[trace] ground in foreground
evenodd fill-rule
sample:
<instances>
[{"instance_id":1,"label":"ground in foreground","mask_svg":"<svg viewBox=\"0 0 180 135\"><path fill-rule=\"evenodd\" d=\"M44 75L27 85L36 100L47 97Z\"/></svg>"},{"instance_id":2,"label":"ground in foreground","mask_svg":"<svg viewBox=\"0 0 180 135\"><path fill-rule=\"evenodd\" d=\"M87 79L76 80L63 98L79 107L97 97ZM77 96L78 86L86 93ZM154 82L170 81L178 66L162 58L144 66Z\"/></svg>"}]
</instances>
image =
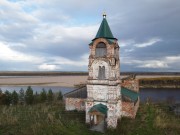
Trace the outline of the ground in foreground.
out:
<instances>
[{"instance_id":1,"label":"ground in foreground","mask_svg":"<svg viewBox=\"0 0 180 135\"><path fill-rule=\"evenodd\" d=\"M85 113L83 112L79 112L75 111L69 112L64 111L64 105L60 101L55 103L47 104L40 104L28 106L0 106L0 134L3 135L10 135L8 134L15 135L99 135L102 133L95 132L88 130L88 125L84 125ZM106 130L104 134L107 135L120 135L118 134L125 135L153 135L151 134L158 135L180 135L180 117L176 116L172 113L168 111L167 105L161 104L141 104L137 115L136 119L132 120L131 119L123 118L119 123L117 129L113 130Z\"/></svg>"}]
</instances>

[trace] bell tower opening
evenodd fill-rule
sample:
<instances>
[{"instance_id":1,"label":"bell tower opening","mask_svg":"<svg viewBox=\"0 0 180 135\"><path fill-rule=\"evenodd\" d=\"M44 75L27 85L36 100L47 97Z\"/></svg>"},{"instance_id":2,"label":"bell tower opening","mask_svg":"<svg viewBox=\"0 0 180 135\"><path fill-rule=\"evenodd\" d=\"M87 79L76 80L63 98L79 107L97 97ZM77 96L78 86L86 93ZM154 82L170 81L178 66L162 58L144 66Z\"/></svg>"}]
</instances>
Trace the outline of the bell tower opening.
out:
<instances>
[{"instance_id":1,"label":"bell tower opening","mask_svg":"<svg viewBox=\"0 0 180 135\"><path fill-rule=\"evenodd\" d=\"M97 44L95 52L95 57L105 57L107 53L107 49L105 43L101 42Z\"/></svg>"}]
</instances>

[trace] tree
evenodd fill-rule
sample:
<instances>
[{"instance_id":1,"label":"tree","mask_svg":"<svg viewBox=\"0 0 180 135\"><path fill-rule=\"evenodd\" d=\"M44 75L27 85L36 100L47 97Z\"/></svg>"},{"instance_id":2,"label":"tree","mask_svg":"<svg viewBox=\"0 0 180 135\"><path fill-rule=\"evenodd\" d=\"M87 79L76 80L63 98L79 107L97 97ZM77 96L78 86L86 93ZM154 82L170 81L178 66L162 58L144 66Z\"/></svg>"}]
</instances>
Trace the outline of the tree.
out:
<instances>
[{"instance_id":1,"label":"tree","mask_svg":"<svg viewBox=\"0 0 180 135\"><path fill-rule=\"evenodd\" d=\"M15 105L17 105L19 99L18 98L18 93L14 90L11 95L12 104Z\"/></svg>"},{"instance_id":2,"label":"tree","mask_svg":"<svg viewBox=\"0 0 180 135\"><path fill-rule=\"evenodd\" d=\"M51 89L49 89L47 96L49 102L53 101L53 93Z\"/></svg>"},{"instance_id":3,"label":"tree","mask_svg":"<svg viewBox=\"0 0 180 135\"><path fill-rule=\"evenodd\" d=\"M19 92L19 102L22 106L25 102L25 94L23 88L21 88Z\"/></svg>"},{"instance_id":4,"label":"tree","mask_svg":"<svg viewBox=\"0 0 180 135\"><path fill-rule=\"evenodd\" d=\"M34 96L34 102L35 104L40 103L41 99L40 98L40 94L37 93L37 90Z\"/></svg>"},{"instance_id":5,"label":"tree","mask_svg":"<svg viewBox=\"0 0 180 135\"><path fill-rule=\"evenodd\" d=\"M62 92L60 90L58 94L57 100L62 100L63 98Z\"/></svg>"},{"instance_id":6,"label":"tree","mask_svg":"<svg viewBox=\"0 0 180 135\"><path fill-rule=\"evenodd\" d=\"M43 87L41 94L40 93L41 102L45 102L47 99L47 95L45 89Z\"/></svg>"},{"instance_id":7,"label":"tree","mask_svg":"<svg viewBox=\"0 0 180 135\"><path fill-rule=\"evenodd\" d=\"M2 91L0 87L0 105L3 105L4 103L5 95Z\"/></svg>"},{"instance_id":8,"label":"tree","mask_svg":"<svg viewBox=\"0 0 180 135\"><path fill-rule=\"evenodd\" d=\"M28 105L33 104L34 98L33 91L31 87L32 86L28 86L28 87L25 94L25 100Z\"/></svg>"},{"instance_id":9,"label":"tree","mask_svg":"<svg viewBox=\"0 0 180 135\"><path fill-rule=\"evenodd\" d=\"M0 87L0 95L4 94L3 93Z\"/></svg>"},{"instance_id":10,"label":"tree","mask_svg":"<svg viewBox=\"0 0 180 135\"><path fill-rule=\"evenodd\" d=\"M11 93L7 90L6 89L5 94L4 101L3 101L5 105L10 105L11 103Z\"/></svg>"}]
</instances>

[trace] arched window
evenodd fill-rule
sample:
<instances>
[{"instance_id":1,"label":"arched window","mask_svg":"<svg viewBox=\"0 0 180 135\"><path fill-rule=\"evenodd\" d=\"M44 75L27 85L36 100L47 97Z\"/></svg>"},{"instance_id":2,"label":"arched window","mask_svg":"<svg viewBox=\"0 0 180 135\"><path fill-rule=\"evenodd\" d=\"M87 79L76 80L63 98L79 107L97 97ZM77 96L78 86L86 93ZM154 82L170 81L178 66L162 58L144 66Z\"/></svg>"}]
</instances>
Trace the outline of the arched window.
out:
<instances>
[{"instance_id":1,"label":"arched window","mask_svg":"<svg viewBox=\"0 0 180 135\"><path fill-rule=\"evenodd\" d=\"M105 66L101 66L103 67L99 66L98 77L99 80L104 80L105 78Z\"/></svg>"},{"instance_id":2,"label":"arched window","mask_svg":"<svg viewBox=\"0 0 180 135\"><path fill-rule=\"evenodd\" d=\"M102 42L100 42L96 47L95 56L98 57L102 57L106 56L107 52L106 45Z\"/></svg>"}]
</instances>

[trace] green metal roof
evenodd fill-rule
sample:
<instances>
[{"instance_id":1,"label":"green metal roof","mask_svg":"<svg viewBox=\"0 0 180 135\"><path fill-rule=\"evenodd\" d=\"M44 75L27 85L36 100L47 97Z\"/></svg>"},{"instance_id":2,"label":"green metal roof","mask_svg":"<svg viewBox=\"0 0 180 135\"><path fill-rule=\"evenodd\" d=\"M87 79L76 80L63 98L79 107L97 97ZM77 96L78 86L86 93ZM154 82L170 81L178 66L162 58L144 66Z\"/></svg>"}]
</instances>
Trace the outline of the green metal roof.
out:
<instances>
[{"instance_id":1,"label":"green metal roof","mask_svg":"<svg viewBox=\"0 0 180 135\"><path fill-rule=\"evenodd\" d=\"M114 37L111 31L107 21L106 19L106 15L103 15L103 19L98 31L96 35L96 36L89 45L93 45L94 40L98 38L103 38L107 39L107 40L110 44L114 43L114 41L118 39L114 38Z\"/></svg>"},{"instance_id":2,"label":"green metal roof","mask_svg":"<svg viewBox=\"0 0 180 135\"><path fill-rule=\"evenodd\" d=\"M107 41L111 44L115 42L115 39L107 39Z\"/></svg>"},{"instance_id":3,"label":"green metal roof","mask_svg":"<svg viewBox=\"0 0 180 135\"><path fill-rule=\"evenodd\" d=\"M115 39L111 31L105 16L103 16L103 20L97 33L95 39L98 38L102 38Z\"/></svg>"},{"instance_id":4,"label":"green metal roof","mask_svg":"<svg viewBox=\"0 0 180 135\"><path fill-rule=\"evenodd\" d=\"M107 114L107 110L108 110L107 106L100 103L100 104L95 105L88 111L90 112L97 111L105 115Z\"/></svg>"},{"instance_id":5,"label":"green metal roof","mask_svg":"<svg viewBox=\"0 0 180 135\"><path fill-rule=\"evenodd\" d=\"M128 97L133 101L136 101L138 99L139 95L140 94L136 92L123 87L121 87L121 94Z\"/></svg>"}]
</instances>

